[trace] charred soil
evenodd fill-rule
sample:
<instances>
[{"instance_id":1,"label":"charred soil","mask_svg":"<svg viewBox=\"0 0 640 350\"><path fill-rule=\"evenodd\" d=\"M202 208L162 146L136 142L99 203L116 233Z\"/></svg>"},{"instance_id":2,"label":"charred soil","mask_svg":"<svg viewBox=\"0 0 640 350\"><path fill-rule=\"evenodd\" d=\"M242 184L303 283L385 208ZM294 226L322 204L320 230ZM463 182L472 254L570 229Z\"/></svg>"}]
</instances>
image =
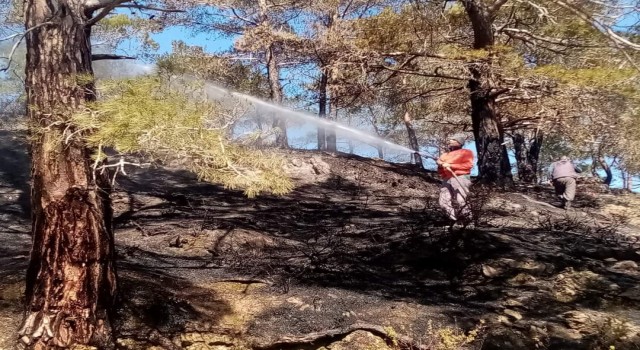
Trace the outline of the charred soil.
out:
<instances>
[{"instance_id":1,"label":"charred soil","mask_svg":"<svg viewBox=\"0 0 640 350\"><path fill-rule=\"evenodd\" d=\"M437 206L438 182L435 174L412 167L346 155L337 156L315 152L287 151L287 169L298 187L284 198L266 195L251 199L238 192L199 182L190 173L165 167L133 171L127 178L121 177L113 195L120 287L117 333L121 349L383 349L387 348L578 349L640 349L640 268L637 220L629 209L638 196L605 194L597 185L581 184L574 211L567 212L553 206L553 195L550 186L522 187L508 193L475 187L477 223L468 227L450 227ZM30 242L28 208L25 204L28 171L26 151L18 151L6 132L0 145L7 161L1 170L3 196L0 268L0 349L9 349L22 315L22 292Z\"/></svg>"}]
</instances>

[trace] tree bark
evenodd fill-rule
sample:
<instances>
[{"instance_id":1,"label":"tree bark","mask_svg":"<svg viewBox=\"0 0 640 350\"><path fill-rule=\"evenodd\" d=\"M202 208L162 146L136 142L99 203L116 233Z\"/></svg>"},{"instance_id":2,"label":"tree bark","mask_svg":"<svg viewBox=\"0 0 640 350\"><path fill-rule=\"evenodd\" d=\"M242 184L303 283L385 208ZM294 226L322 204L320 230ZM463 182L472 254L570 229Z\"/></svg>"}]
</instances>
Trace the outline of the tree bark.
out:
<instances>
[{"instance_id":1,"label":"tree bark","mask_svg":"<svg viewBox=\"0 0 640 350\"><path fill-rule=\"evenodd\" d=\"M321 69L321 77L319 87L319 118L327 118L327 89L328 79L326 70L323 66ZM318 145L318 150L326 150L326 130L320 126L317 131Z\"/></svg>"},{"instance_id":2,"label":"tree bark","mask_svg":"<svg viewBox=\"0 0 640 350\"><path fill-rule=\"evenodd\" d=\"M337 152L337 142L336 133L335 129L327 129L326 132L326 147L327 151L333 153ZM337 109L337 103L336 99L332 96L330 103L329 120L336 121L338 116Z\"/></svg>"},{"instance_id":3,"label":"tree bark","mask_svg":"<svg viewBox=\"0 0 640 350\"><path fill-rule=\"evenodd\" d=\"M518 177L521 182L531 184L535 184L538 180L537 176L538 172L538 163L541 146L543 138L543 133L539 130L531 141L529 146L527 146L526 139L522 133L514 133L513 138L514 148L518 171Z\"/></svg>"},{"instance_id":4,"label":"tree bark","mask_svg":"<svg viewBox=\"0 0 640 350\"><path fill-rule=\"evenodd\" d=\"M113 347L111 321L116 283L109 189L103 178L94 176L90 150L80 140L74 137L64 142L65 136L75 132L73 125L68 124L69 115L82 109L88 101L94 99L93 73L91 63L90 30L85 25L86 19L81 0L69 0L52 5L48 0L30 0L25 2L25 24L28 29L45 22L54 23L31 31L26 37L27 53L26 76L27 112L32 124L31 136L32 178L32 223L33 244L27 278L25 319L19 333L21 341L27 348L40 350L67 348L75 344L92 345L105 350Z\"/></svg>"},{"instance_id":5,"label":"tree bark","mask_svg":"<svg viewBox=\"0 0 640 350\"><path fill-rule=\"evenodd\" d=\"M270 95L271 101L277 104L282 104L283 96L282 87L280 81L280 72L278 64L278 58L276 52L276 43L270 42L265 50L265 55L268 79L270 90ZM272 126L276 133L275 146L283 148L288 148L288 140L285 120L280 118L274 113ZM260 16L259 23L271 27L269 19L269 8L266 0L259 0L258 4L260 12Z\"/></svg>"},{"instance_id":6,"label":"tree bark","mask_svg":"<svg viewBox=\"0 0 640 350\"><path fill-rule=\"evenodd\" d=\"M484 79L477 74L475 79L469 82L470 95L472 108L471 115L476 147L478 155L479 180L484 183L490 183L500 185L511 185L513 180L511 172L511 168L506 147L504 144L504 135L495 110L495 100L490 96L490 92L478 81Z\"/></svg>"},{"instance_id":7,"label":"tree bark","mask_svg":"<svg viewBox=\"0 0 640 350\"><path fill-rule=\"evenodd\" d=\"M418 141L415 130L411 122L411 118L409 112L405 112L404 117L404 121L408 136L410 148L418 153L420 150ZM414 161L416 165L422 168L423 164L421 156L417 154L412 155Z\"/></svg>"},{"instance_id":8,"label":"tree bark","mask_svg":"<svg viewBox=\"0 0 640 350\"><path fill-rule=\"evenodd\" d=\"M488 65L475 62L471 62L468 67L472 77L468 85L472 109L471 114L473 128L478 155L479 178L481 182L502 185L511 185L513 180L507 150L504 144L504 135L495 105L495 98L492 94L491 80ZM491 15L485 6L475 0L461 0L472 26L474 37L474 43L473 48L477 50L489 48L494 45L495 38L493 32Z\"/></svg>"},{"instance_id":9,"label":"tree bark","mask_svg":"<svg viewBox=\"0 0 640 350\"><path fill-rule=\"evenodd\" d=\"M486 7L475 0L461 0L471 23L474 35L474 42L473 46L476 50L488 48L494 44L495 39L493 31L491 15Z\"/></svg>"},{"instance_id":10,"label":"tree bark","mask_svg":"<svg viewBox=\"0 0 640 350\"><path fill-rule=\"evenodd\" d=\"M624 190L632 191L633 186L631 173L626 171L623 169L621 169L622 187L623 191Z\"/></svg>"},{"instance_id":11,"label":"tree bark","mask_svg":"<svg viewBox=\"0 0 640 350\"><path fill-rule=\"evenodd\" d=\"M266 54L268 77L271 94L271 100L278 105L282 104L283 100L283 93L280 81L280 72L277 58L275 51L274 44L271 44L268 48ZM288 139L285 120L274 114L273 126L276 131L276 139L275 143L277 147L288 148Z\"/></svg>"},{"instance_id":12,"label":"tree bark","mask_svg":"<svg viewBox=\"0 0 640 350\"><path fill-rule=\"evenodd\" d=\"M544 139L544 132L540 130L537 130L534 136L532 143L529 148L528 157L528 161L533 171L534 176L536 176L534 179L534 184L539 179L537 178L538 170L539 159L542 146Z\"/></svg>"},{"instance_id":13,"label":"tree bark","mask_svg":"<svg viewBox=\"0 0 640 350\"><path fill-rule=\"evenodd\" d=\"M386 137L386 132L384 135L379 129L375 115L372 110L369 106L369 110L373 118L372 125L377 136L382 137L382 138ZM384 150L383 146L379 145L374 146L376 147L378 154L378 158L383 159L384 159Z\"/></svg>"},{"instance_id":14,"label":"tree bark","mask_svg":"<svg viewBox=\"0 0 640 350\"><path fill-rule=\"evenodd\" d=\"M605 157L598 157L598 161L605 172L606 176L604 180L603 180L605 185L610 186L613 179L613 176L612 171L610 167L606 162L604 158Z\"/></svg>"}]
</instances>

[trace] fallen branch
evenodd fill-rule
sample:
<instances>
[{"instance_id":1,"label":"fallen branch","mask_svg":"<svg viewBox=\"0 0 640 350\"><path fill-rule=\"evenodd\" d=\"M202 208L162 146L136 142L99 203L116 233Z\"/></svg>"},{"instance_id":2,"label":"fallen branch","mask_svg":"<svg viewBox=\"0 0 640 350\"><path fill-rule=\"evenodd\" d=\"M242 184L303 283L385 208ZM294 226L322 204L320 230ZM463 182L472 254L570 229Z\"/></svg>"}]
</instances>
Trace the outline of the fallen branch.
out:
<instances>
[{"instance_id":1,"label":"fallen branch","mask_svg":"<svg viewBox=\"0 0 640 350\"><path fill-rule=\"evenodd\" d=\"M556 210L561 210L561 209L548 203L540 201L538 201L528 196L523 194L518 194L521 196L526 200L530 202L545 206L552 208Z\"/></svg>"},{"instance_id":2,"label":"fallen branch","mask_svg":"<svg viewBox=\"0 0 640 350\"><path fill-rule=\"evenodd\" d=\"M224 279L215 281L214 283L227 283L248 284L261 284L272 285L273 283L267 280L261 279L247 279L235 278L231 278L229 279Z\"/></svg>"},{"instance_id":3,"label":"fallen branch","mask_svg":"<svg viewBox=\"0 0 640 350\"><path fill-rule=\"evenodd\" d=\"M381 338L390 343L396 343L401 349L424 350L431 350L428 346L419 343L410 337L399 335L391 334L382 326L358 322L352 325L346 327L333 329L320 332L309 333L305 335L284 337L272 343L261 343L253 344L252 348L258 350L275 350L287 346L307 344L312 344L322 340L328 340L334 338L344 337L356 331L361 330L371 333Z\"/></svg>"}]
</instances>

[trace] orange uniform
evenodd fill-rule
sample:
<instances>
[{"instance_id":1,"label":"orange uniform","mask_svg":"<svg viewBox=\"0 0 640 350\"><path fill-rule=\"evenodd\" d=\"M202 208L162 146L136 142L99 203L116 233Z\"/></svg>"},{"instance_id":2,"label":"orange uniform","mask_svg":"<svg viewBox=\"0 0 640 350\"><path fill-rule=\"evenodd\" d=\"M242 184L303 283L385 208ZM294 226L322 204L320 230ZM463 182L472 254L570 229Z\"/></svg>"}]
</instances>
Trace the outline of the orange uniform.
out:
<instances>
[{"instance_id":1,"label":"orange uniform","mask_svg":"<svg viewBox=\"0 0 640 350\"><path fill-rule=\"evenodd\" d=\"M440 162L449 164L451 169L457 176L466 175L470 174L472 167L473 169L474 156L472 151L467 149L460 149L442 154L439 159ZM438 171L443 180L447 180L453 177L450 171L439 165Z\"/></svg>"}]
</instances>

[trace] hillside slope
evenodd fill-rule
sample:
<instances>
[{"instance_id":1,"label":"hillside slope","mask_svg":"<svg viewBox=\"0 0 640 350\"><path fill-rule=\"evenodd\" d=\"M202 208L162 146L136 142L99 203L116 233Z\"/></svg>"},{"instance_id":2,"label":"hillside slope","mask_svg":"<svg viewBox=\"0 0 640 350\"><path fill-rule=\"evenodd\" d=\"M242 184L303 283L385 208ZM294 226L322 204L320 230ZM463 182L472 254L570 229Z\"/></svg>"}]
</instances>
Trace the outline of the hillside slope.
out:
<instances>
[{"instance_id":1,"label":"hillside slope","mask_svg":"<svg viewBox=\"0 0 640 350\"><path fill-rule=\"evenodd\" d=\"M298 184L294 192L284 197L262 196L250 200L238 192L195 181L192 175L176 169L135 170L129 178L121 178L114 197L122 304L118 329L122 348L215 349L246 348L265 349L383 349L393 343L431 348L571 349L632 348L640 346L640 288L639 251L637 221L613 217L611 212L636 214L628 205L638 197L595 193L593 186L582 186L574 211L566 212L549 204L553 196L549 187L520 188L514 192L477 189L478 226L449 229L437 207L438 184L433 174L410 167L356 157L292 151L286 153L288 171ZM21 316L19 300L28 249L28 219L6 195L1 203L15 211L5 215L0 239L3 247L0 290L0 349L7 343ZM9 188L18 182L4 184Z\"/></svg>"}]
</instances>

